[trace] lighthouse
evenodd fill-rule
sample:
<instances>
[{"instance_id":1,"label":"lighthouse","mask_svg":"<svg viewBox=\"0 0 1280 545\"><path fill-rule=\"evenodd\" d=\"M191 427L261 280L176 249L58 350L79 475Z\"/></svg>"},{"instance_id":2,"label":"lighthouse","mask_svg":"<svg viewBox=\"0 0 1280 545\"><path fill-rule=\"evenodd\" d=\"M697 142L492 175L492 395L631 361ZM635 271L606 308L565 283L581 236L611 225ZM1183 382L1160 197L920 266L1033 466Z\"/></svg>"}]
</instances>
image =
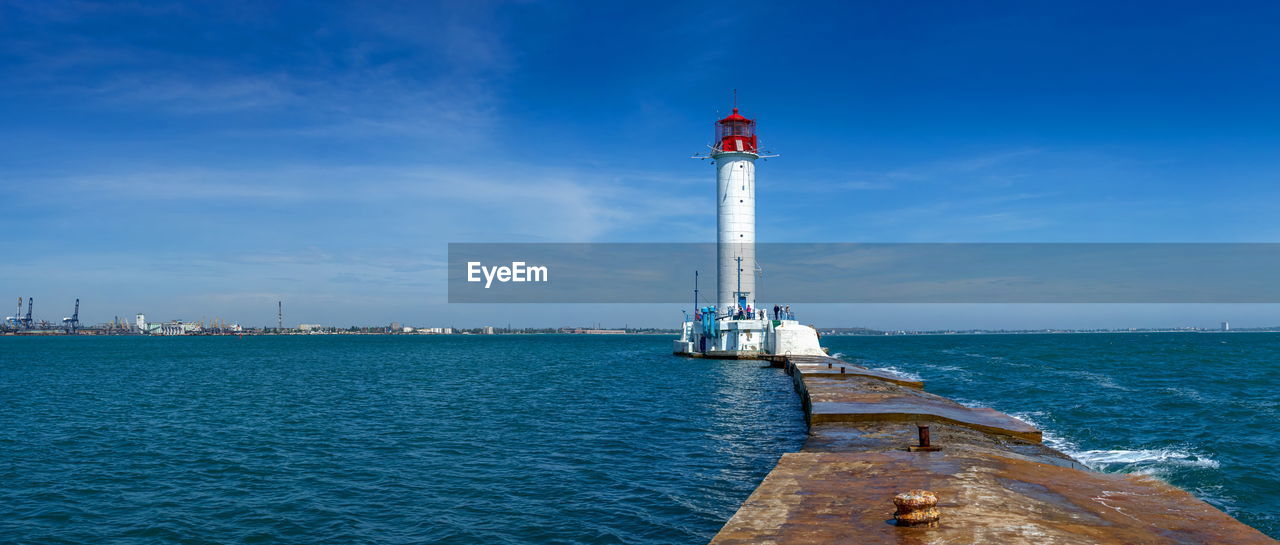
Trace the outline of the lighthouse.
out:
<instances>
[{"instance_id":1,"label":"lighthouse","mask_svg":"<svg viewBox=\"0 0 1280 545\"><path fill-rule=\"evenodd\" d=\"M755 274L755 162L759 157L759 153L755 121L742 116L735 107L730 115L715 123L715 138L710 157L715 161L717 173L717 301L720 311L731 316L747 308L756 309Z\"/></svg>"},{"instance_id":2,"label":"lighthouse","mask_svg":"<svg viewBox=\"0 0 1280 545\"><path fill-rule=\"evenodd\" d=\"M712 159L716 168L717 192L717 290L714 305L703 306L695 285L694 308L683 323L681 337L674 341L673 353L684 356L734 359L756 359L772 355L824 355L815 328L801 324L791 315L772 316L762 315L756 292L755 218L756 214L755 183L755 162L762 157L756 132L756 122L740 114L736 106L730 115L716 121L714 138L709 155L695 155L694 159Z\"/></svg>"}]
</instances>

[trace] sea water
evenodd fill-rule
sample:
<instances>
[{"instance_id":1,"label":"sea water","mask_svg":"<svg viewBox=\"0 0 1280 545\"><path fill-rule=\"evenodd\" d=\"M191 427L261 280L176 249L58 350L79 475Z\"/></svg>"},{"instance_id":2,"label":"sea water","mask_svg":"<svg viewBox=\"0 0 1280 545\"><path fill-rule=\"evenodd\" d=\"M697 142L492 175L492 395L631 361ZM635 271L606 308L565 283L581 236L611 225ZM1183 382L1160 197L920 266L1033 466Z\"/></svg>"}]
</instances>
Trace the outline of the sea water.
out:
<instances>
[{"instance_id":1,"label":"sea water","mask_svg":"<svg viewBox=\"0 0 1280 545\"><path fill-rule=\"evenodd\" d=\"M679 359L669 354L670 336L454 336L44 337L0 337L0 543L327 543L331 544L702 543L711 537L784 453L799 449L805 432L800 406L786 376L757 362Z\"/></svg>"},{"instance_id":2,"label":"sea water","mask_svg":"<svg viewBox=\"0 0 1280 545\"><path fill-rule=\"evenodd\" d=\"M1098 471L1150 475L1178 486L1275 538L1280 536L1280 475L1273 467L1280 440L1280 333L1159 333L826 337L822 343L845 358L871 367L894 370L924 379L927 390L969 405L996 408L1043 429L1046 442Z\"/></svg>"},{"instance_id":3,"label":"sea water","mask_svg":"<svg viewBox=\"0 0 1280 545\"><path fill-rule=\"evenodd\" d=\"M0 543L704 543L722 526L784 452L799 450L806 435L799 402L785 374L756 362L679 359L670 355L667 336L499 336L0 337ZM1048 442L1100 470L1149 474L1176 484L1272 535L1280 535L1280 481L1267 466L1280 441L1277 425L1280 334L1215 334L827 337L823 343L853 361L923 377L930 391L1015 414L1046 429Z\"/></svg>"}]
</instances>

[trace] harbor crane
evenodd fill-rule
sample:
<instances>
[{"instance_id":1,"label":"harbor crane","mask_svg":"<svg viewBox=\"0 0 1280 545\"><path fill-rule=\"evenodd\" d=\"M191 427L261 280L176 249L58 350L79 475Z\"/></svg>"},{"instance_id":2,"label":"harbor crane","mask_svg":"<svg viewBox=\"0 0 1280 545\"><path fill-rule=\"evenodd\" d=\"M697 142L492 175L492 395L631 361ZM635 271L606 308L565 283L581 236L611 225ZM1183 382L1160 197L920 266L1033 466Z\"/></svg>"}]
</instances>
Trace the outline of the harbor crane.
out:
<instances>
[{"instance_id":1,"label":"harbor crane","mask_svg":"<svg viewBox=\"0 0 1280 545\"><path fill-rule=\"evenodd\" d=\"M78 297L75 301L75 309L73 314L71 317L63 319L64 328L67 334L75 335L77 331L80 323L78 317L79 305L79 301Z\"/></svg>"},{"instance_id":2,"label":"harbor crane","mask_svg":"<svg viewBox=\"0 0 1280 545\"><path fill-rule=\"evenodd\" d=\"M33 325L33 316L32 312L33 308L33 296L28 299L27 311L26 315L22 320L22 324L24 328L30 329Z\"/></svg>"},{"instance_id":3,"label":"harbor crane","mask_svg":"<svg viewBox=\"0 0 1280 545\"><path fill-rule=\"evenodd\" d=\"M11 326L16 329L21 328L22 314L23 298L19 296L17 299L17 309L14 315L5 318L6 326Z\"/></svg>"}]
</instances>

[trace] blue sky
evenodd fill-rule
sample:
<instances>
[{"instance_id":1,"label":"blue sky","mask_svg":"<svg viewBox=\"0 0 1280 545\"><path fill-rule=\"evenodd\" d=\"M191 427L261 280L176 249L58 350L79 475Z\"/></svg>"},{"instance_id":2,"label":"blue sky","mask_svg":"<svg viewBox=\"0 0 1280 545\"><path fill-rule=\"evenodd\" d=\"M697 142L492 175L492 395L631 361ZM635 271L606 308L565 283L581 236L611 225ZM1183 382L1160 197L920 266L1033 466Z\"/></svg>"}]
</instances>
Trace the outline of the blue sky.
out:
<instances>
[{"instance_id":1,"label":"blue sky","mask_svg":"<svg viewBox=\"0 0 1280 545\"><path fill-rule=\"evenodd\" d=\"M762 241L1180 241L1280 241L1280 70L1280 7L1273 3L1149 4L1015 2L912 7L895 3L667 5L612 3L205 3L175 4L54 2L0 3L0 162L1 296L35 296L38 316L61 318L79 296L90 322L143 312L156 319L221 317L249 324L274 323L274 301L284 299L288 322L543 326L582 323L671 326L680 312L662 305L627 308L446 305L443 262L448 241L713 241L714 181L711 166L687 158L703 149L736 87L744 113L759 119L763 145L782 156L759 166L759 236ZM893 328L1208 325L1227 318L1240 325L1280 324L1274 306L876 306L833 306L806 309L818 324Z\"/></svg>"}]
</instances>

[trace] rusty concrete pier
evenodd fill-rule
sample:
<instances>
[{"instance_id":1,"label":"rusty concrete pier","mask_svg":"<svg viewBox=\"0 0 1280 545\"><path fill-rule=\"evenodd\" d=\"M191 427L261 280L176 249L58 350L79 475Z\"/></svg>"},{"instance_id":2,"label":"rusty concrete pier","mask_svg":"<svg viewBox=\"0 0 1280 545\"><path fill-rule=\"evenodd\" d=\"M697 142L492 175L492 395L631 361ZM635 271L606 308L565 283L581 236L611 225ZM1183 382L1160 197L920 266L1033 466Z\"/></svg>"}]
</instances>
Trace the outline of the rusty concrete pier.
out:
<instances>
[{"instance_id":1,"label":"rusty concrete pier","mask_svg":"<svg viewBox=\"0 0 1280 545\"><path fill-rule=\"evenodd\" d=\"M826 356L771 358L792 377L810 425L809 438L800 452L786 454L712 541L713 545L762 544L1007 544L1011 545L1116 544L1272 544L1279 543L1180 489L1148 476L1106 474L1090 471L1066 455L1042 444L1040 430L998 411L968 407L924 391L921 383ZM936 492L941 520L928 526L904 527L893 524L894 495L914 489ZM910 451L922 432L917 426L928 426L933 450Z\"/></svg>"}]
</instances>

